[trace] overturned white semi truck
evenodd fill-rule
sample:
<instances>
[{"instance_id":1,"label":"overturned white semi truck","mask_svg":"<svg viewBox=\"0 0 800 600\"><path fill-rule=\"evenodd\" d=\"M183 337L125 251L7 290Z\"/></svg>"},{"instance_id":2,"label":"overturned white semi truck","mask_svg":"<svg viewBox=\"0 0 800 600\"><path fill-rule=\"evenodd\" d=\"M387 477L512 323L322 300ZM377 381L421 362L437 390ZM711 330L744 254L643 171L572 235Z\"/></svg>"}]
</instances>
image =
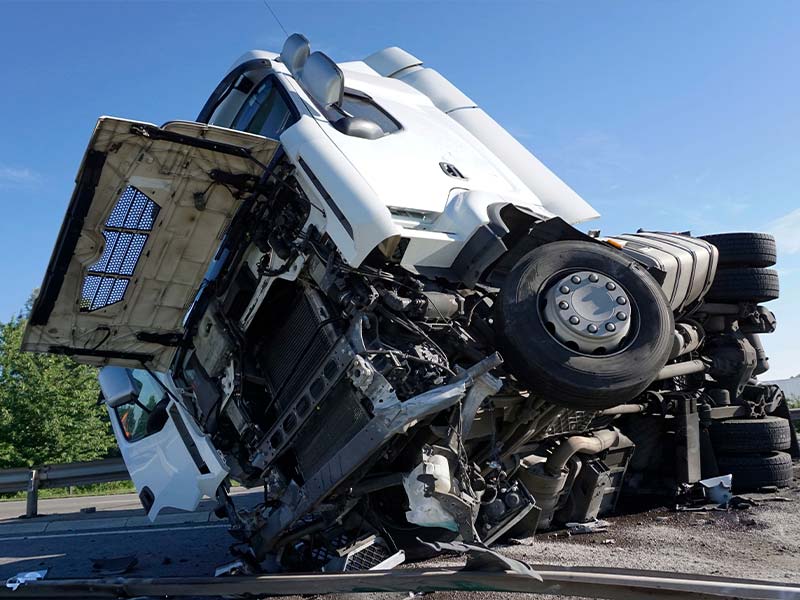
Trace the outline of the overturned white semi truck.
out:
<instances>
[{"instance_id":1,"label":"overturned white semi truck","mask_svg":"<svg viewBox=\"0 0 800 600\"><path fill-rule=\"evenodd\" d=\"M69 355L79 362L101 366L100 383L122 454L150 518L166 507L193 509L204 495L217 498L251 567L349 569L391 565L426 540L488 544L511 533L521 535L613 512L618 500L644 494L670 495L703 477L732 473L735 486L788 485L798 446L782 391L754 379L769 367L758 335L774 331L776 318L762 304L778 296L774 239L754 232L699 237L650 231L600 238L573 227L599 215L453 84L400 48L387 48L363 60L337 64L295 33L279 54L255 50L240 58L214 91L195 122L173 121L162 126L110 117L99 119L80 168L72 199L25 335L25 350ZM253 510L237 510L228 493L231 480L264 489L264 502Z\"/></svg>"}]
</instances>

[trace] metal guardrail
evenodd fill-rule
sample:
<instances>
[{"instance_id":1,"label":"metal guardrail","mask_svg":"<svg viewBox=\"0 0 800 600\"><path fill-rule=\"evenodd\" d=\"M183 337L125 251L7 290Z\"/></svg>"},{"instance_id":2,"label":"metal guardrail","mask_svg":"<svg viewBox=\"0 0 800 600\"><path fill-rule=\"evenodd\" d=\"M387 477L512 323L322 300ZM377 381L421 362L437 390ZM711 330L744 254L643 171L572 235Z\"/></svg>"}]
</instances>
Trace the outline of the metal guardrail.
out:
<instances>
[{"instance_id":1,"label":"metal guardrail","mask_svg":"<svg viewBox=\"0 0 800 600\"><path fill-rule=\"evenodd\" d=\"M509 592L626 600L674 600L678 598L704 600L739 598L753 600L797 600L800 596L800 587L796 584L643 570L533 565L535 576L508 571L460 570L440 568L332 573L304 573L219 577L128 578L40 580L24 583L14 590L0 587L0 599L106 598L110 599L140 597L261 597L281 595L307 595L394 592L398 593L449 591Z\"/></svg>"},{"instance_id":2,"label":"metal guardrail","mask_svg":"<svg viewBox=\"0 0 800 600\"><path fill-rule=\"evenodd\" d=\"M23 468L0 470L0 493L27 491L26 518L35 517L38 513L38 490L42 488L54 488L121 481L131 479L122 458L112 458L97 461L79 462L36 467L29 469Z\"/></svg>"}]
</instances>

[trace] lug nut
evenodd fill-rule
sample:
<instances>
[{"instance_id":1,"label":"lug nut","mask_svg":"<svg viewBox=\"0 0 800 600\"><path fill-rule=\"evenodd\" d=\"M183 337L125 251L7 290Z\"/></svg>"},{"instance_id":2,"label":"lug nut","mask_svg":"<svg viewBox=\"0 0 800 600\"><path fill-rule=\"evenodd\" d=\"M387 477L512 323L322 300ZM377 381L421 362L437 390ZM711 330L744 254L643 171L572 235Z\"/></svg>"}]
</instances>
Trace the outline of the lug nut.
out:
<instances>
[{"instance_id":1,"label":"lug nut","mask_svg":"<svg viewBox=\"0 0 800 600\"><path fill-rule=\"evenodd\" d=\"M618 296L616 300L619 305L623 305L627 304L627 298L626 298L623 296Z\"/></svg>"},{"instance_id":2,"label":"lug nut","mask_svg":"<svg viewBox=\"0 0 800 600\"><path fill-rule=\"evenodd\" d=\"M559 308L562 310L567 310L569 307L569 303L565 301L560 301L559 304Z\"/></svg>"},{"instance_id":3,"label":"lug nut","mask_svg":"<svg viewBox=\"0 0 800 600\"><path fill-rule=\"evenodd\" d=\"M559 291L563 294L567 294L570 292L570 288L568 286L564 285L560 287Z\"/></svg>"},{"instance_id":4,"label":"lug nut","mask_svg":"<svg viewBox=\"0 0 800 600\"><path fill-rule=\"evenodd\" d=\"M591 333L597 333L598 329L598 327L594 324L590 324L589 326L588 324L587 330Z\"/></svg>"},{"instance_id":5,"label":"lug nut","mask_svg":"<svg viewBox=\"0 0 800 600\"><path fill-rule=\"evenodd\" d=\"M617 319L621 321L625 321L627 318L627 314L623 312L618 312L616 315Z\"/></svg>"},{"instance_id":6,"label":"lug nut","mask_svg":"<svg viewBox=\"0 0 800 600\"><path fill-rule=\"evenodd\" d=\"M612 291L616 289L616 284L612 282L607 282L605 287L610 291Z\"/></svg>"},{"instance_id":7,"label":"lug nut","mask_svg":"<svg viewBox=\"0 0 800 600\"><path fill-rule=\"evenodd\" d=\"M610 332L612 332L616 330L616 326L612 323L607 323L605 326L606 330Z\"/></svg>"},{"instance_id":8,"label":"lug nut","mask_svg":"<svg viewBox=\"0 0 800 600\"><path fill-rule=\"evenodd\" d=\"M575 317L574 315L569 318L569 322L574 325L578 325L580 323L580 319L576 316Z\"/></svg>"},{"instance_id":9,"label":"lug nut","mask_svg":"<svg viewBox=\"0 0 800 600\"><path fill-rule=\"evenodd\" d=\"M593 273L589 275L588 278L591 282L595 283L599 281L599 278L597 274Z\"/></svg>"},{"instance_id":10,"label":"lug nut","mask_svg":"<svg viewBox=\"0 0 800 600\"><path fill-rule=\"evenodd\" d=\"M571 281L575 284L580 284L581 282L581 278L577 275L575 275L571 277Z\"/></svg>"}]
</instances>

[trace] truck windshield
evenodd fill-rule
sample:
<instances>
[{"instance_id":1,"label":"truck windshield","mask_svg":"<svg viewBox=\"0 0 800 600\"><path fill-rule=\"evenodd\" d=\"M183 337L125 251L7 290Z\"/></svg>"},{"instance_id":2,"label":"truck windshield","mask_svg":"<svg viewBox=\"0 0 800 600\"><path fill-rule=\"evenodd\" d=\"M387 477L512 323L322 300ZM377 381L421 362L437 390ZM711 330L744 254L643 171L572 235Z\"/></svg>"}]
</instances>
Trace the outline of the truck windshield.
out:
<instances>
[{"instance_id":1,"label":"truck windshield","mask_svg":"<svg viewBox=\"0 0 800 600\"><path fill-rule=\"evenodd\" d=\"M232 124L231 128L264 136L273 139L278 139L281 133L297 120L294 116L280 90L278 82L274 76L269 76L261 83L244 103Z\"/></svg>"}]
</instances>

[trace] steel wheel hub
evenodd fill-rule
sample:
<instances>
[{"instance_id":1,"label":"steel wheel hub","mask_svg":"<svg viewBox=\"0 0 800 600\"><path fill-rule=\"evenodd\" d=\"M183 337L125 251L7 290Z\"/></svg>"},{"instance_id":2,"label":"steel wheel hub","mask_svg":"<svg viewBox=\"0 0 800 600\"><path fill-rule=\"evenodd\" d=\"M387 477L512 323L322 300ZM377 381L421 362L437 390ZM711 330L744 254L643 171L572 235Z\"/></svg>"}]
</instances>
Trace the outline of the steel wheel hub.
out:
<instances>
[{"instance_id":1,"label":"steel wheel hub","mask_svg":"<svg viewBox=\"0 0 800 600\"><path fill-rule=\"evenodd\" d=\"M577 351L589 354L615 352L631 328L631 303L627 292L613 279L603 273L592 271L580 271L571 273L558 280L547 289L545 297L546 302L542 311L542 318L552 335L559 341Z\"/></svg>"}]
</instances>

